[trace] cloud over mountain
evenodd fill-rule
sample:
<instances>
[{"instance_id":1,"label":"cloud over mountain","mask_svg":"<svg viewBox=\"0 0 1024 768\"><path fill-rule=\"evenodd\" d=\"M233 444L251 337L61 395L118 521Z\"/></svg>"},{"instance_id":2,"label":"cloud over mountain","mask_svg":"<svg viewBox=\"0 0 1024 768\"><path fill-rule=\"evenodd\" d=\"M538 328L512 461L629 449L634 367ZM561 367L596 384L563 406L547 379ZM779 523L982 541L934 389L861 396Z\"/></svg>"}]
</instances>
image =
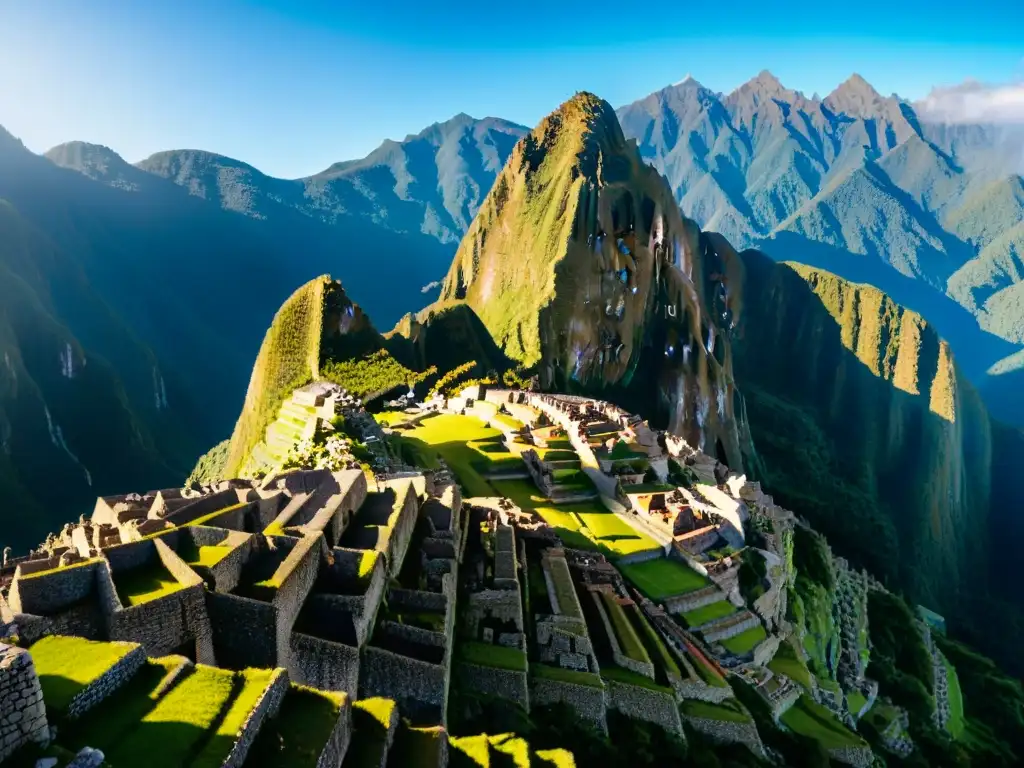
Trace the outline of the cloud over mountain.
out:
<instances>
[{"instance_id":1,"label":"cloud over mountain","mask_svg":"<svg viewBox=\"0 0 1024 768\"><path fill-rule=\"evenodd\" d=\"M967 80L960 84L946 87L936 87L922 100L915 104L916 109L928 120L953 123L981 123L1024 124L1024 80L1003 84L990 84L972 80Z\"/></svg>"}]
</instances>

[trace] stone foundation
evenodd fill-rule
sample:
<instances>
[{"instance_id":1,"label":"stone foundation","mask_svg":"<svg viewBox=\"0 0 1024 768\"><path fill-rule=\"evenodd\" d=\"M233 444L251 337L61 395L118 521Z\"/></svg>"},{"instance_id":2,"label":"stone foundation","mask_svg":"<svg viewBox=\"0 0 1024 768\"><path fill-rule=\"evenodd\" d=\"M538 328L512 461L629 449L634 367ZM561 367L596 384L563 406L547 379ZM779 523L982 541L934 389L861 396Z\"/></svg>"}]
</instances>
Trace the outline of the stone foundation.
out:
<instances>
[{"instance_id":1,"label":"stone foundation","mask_svg":"<svg viewBox=\"0 0 1024 768\"><path fill-rule=\"evenodd\" d=\"M44 743L50 738L42 692L31 656L26 650L0 643L0 763L27 742Z\"/></svg>"}]
</instances>

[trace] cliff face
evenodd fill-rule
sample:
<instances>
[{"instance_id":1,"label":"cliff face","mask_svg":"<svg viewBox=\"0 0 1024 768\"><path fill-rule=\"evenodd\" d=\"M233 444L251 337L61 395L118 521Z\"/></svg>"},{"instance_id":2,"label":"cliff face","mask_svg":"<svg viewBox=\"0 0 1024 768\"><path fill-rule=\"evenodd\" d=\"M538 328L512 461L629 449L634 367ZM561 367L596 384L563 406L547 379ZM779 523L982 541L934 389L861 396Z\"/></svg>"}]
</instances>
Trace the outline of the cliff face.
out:
<instances>
[{"instance_id":1,"label":"cliff face","mask_svg":"<svg viewBox=\"0 0 1024 768\"><path fill-rule=\"evenodd\" d=\"M462 242L442 288L441 303L464 302L475 312L503 352L522 366L536 370L542 388L615 394L626 401L641 397L654 420L737 466L742 462L728 333L732 315L726 262L720 260L713 242L682 216L664 179L641 160L634 142L627 142L610 105L584 92L561 106L518 144Z\"/></svg>"},{"instance_id":2,"label":"cliff face","mask_svg":"<svg viewBox=\"0 0 1024 768\"><path fill-rule=\"evenodd\" d=\"M1004 511L1011 492L1004 469L1007 462L1024 462L1019 442L1006 428L992 422L978 395L957 368L947 345L921 316L898 305L874 287L850 283L831 274L801 265L773 262L755 251L743 253L742 305L735 331L736 379L746 398L751 431L758 453L747 464L757 466L775 495L803 514L847 555L868 566L879 577L909 589L915 599L953 613L973 596L1000 587L988 554L996 531L1020 526Z\"/></svg>"}]
</instances>

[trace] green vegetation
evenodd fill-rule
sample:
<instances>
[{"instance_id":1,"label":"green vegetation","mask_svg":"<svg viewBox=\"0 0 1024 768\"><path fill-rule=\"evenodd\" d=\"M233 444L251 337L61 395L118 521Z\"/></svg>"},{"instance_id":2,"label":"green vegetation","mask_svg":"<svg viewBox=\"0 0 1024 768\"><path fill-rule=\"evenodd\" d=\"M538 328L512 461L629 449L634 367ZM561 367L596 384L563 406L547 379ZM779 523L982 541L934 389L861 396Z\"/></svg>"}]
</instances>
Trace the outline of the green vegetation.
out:
<instances>
[{"instance_id":1,"label":"green vegetation","mask_svg":"<svg viewBox=\"0 0 1024 768\"><path fill-rule=\"evenodd\" d=\"M158 702L154 708L145 715L134 730L115 745L106 758L111 768L127 768L131 766L144 765L160 768L175 768L188 763L195 750L205 739L233 694L234 672L202 665L197 665L194 671Z\"/></svg>"},{"instance_id":2,"label":"green vegetation","mask_svg":"<svg viewBox=\"0 0 1024 768\"><path fill-rule=\"evenodd\" d=\"M352 713L353 736L345 762L358 768L367 768L380 765L387 745L386 741L396 709L395 701L389 699L371 698L353 702Z\"/></svg>"},{"instance_id":3,"label":"green vegetation","mask_svg":"<svg viewBox=\"0 0 1024 768\"><path fill-rule=\"evenodd\" d=\"M197 547L193 546L178 552L179 556L189 565L193 567L211 567L217 564L228 554L233 550L230 546L218 545L206 545Z\"/></svg>"},{"instance_id":4,"label":"green vegetation","mask_svg":"<svg viewBox=\"0 0 1024 768\"><path fill-rule=\"evenodd\" d=\"M95 642L76 637L51 635L38 640L30 649L40 682L48 710L59 714L64 712L74 697L106 672L137 646L130 643Z\"/></svg>"},{"instance_id":5,"label":"green vegetation","mask_svg":"<svg viewBox=\"0 0 1024 768\"><path fill-rule=\"evenodd\" d=\"M275 768L280 765L298 768L316 768L322 750L337 724L347 698L344 693L322 691L292 684L284 698L277 716L264 724L246 762L247 767L251 764L256 768Z\"/></svg>"},{"instance_id":6,"label":"green vegetation","mask_svg":"<svg viewBox=\"0 0 1024 768\"><path fill-rule=\"evenodd\" d=\"M867 697L857 689L853 691L849 692L846 698L848 711L855 717L857 717L867 702Z\"/></svg>"},{"instance_id":7,"label":"green vegetation","mask_svg":"<svg viewBox=\"0 0 1024 768\"><path fill-rule=\"evenodd\" d=\"M730 698L719 704L715 704L693 699L685 699L680 706L683 714L690 717L740 723L751 723L751 718L743 709L741 704L734 698Z\"/></svg>"},{"instance_id":8,"label":"green vegetation","mask_svg":"<svg viewBox=\"0 0 1024 768\"><path fill-rule=\"evenodd\" d=\"M305 284L289 297L276 314L260 348L241 414L233 432L224 471L229 477L239 474L256 445L263 439L266 428L275 419L282 404L294 390L312 380L319 372L325 291L330 279L323 275Z\"/></svg>"},{"instance_id":9,"label":"green vegetation","mask_svg":"<svg viewBox=\"0 0 1024 768\"><path fill-rule=\"evenodd\" d=\"M406 431L402 436L403 443L412 445L424 467L435 466L438 455L451 467L468 496L494 496L493 489L474 467L481 462L490 462L489 454L474 447L475 443L493 443L501 440L501 432L487 426L475 417L450 414L442 414L424 420L414 429Z\"/></svg>"},{"instance_id":10,"label":"green vegetation","mask_svg":"<svg viewBox=\"0 0 1024 768\"><path fill-rule=\"evenodd\" d=\"M125 607L139 605L170 594L183 588L182 584L176 580L158 559L153 562L126 572L115 574L114 581L120 600Z\"/></svg>"},{"instance_id":11,"label":"green vegetation","mask_svg":"<svg viewBox=\"0 0 1024 768\"><path fill-rule=\"evenodd\" d=\"M236 736L240 731L261 697L265 693L274 673L268 669L247 669L241 672L236 673L235 686L236 691L224 716L220 723L194 761L189 764L194 768L219 768L225 761L234 745Z\"/></svg>"},{"instance_id":12,"label":"green vegetation","mask_svg":"<svg viewBox=\"0 0 1024 768\"><path fill-rule=\"evenodd\" d=\"M438 395L449 396L454 390L462 387L458 382L466 378L479 367L476 361L474 360L460 365L450 370L442 376L434 385L430 391L429 396L432 397Z\"/></svg>"},{"instance_id":13,"label":"green vegetation","mask_svg":"<svg viewBox=\"0 0 1024 768\"><path fill-rule=\"evenodd\" d=\"M639 625L641 638L644 642L648 654L654 662L657 670L659 668L665 672L680 678L683 676L675 659L656 630L650 624L642 610L638 609L634 613L635 625Z\"/></svg>"},{"instance_id":14,"label":"green vegetation","mask_svg":"<svg viewBox=\"0 0 1024 768\"><path fill-rule=\"evenodd\" d=\"M459 660L472 664L518 671L526 671L527 667L526 654L521 650L492 644L470 641L461 641L456 647L456 655Z\"/></svg>"},{"instance_id":15,"label":"green vegetation","mask_svg":"<svg viewBox=\"0 0 1024 768\"><path fill-rule=\"evenodd\" d=\"M674 695L671 687L659 684L655 680L627 669L611 664L607 664L601 667L601 677L605 679L620 683L644 688L669 695Z\"/></svg>"},{"instance_id":16,"label":"green vegetation","mask_svg":"<svg viewBox=\"0 0 1024 768\"><path fill-rule=\"evenodd\" d=\"M570 670L539 663L532 663L529 669L531 676L592 687L603 688L603 684L599 675L594 673Z\"/></svg>"},{"instance_id":17,"label":"green vegetation","mask_svg":"<svg viewBox=\"0 0 1024 768\"><path fill-rule=\"evenodd\" d=\"M605 609L611 620L620 647L624 654L629 658L642 663L650 663L650 659L633 625L626 614L626 609L610 594L602 592L601 596L603 600Z\"/></svg>"},{"instance_id":18,"label":"green vegetation","mask_svg":"<svg viewBox=\"0 0 1024 768\"><path fill-rule=\"evenodd\" d=\"M803 694L797 702L781 718L781 722L788 728L796 733L815 739L828 749L865 746L864 741L844 726L826 709L812 700L807 694Z\"/></svg>"},{"instance_id":19,"label":"green vegetation","mask_svg":"<svg viewBox=\"0 0 1024 768\"><path fill-rule=\"evenodd\" d=\"M323 379L337 384L343 387L356 397L370 399L404 386L409 388L431 376L436 375L436 369L432 368L420 373L412 371L401 364L385 349L380 349L363 358L341 361L330 360L325 362L320 372Z\"/></svg>"},{"instance_id":20,"label":"green vegetation","mask_svg":"<svg viewBox=\"0 0 1024 768\"><path fill-rule=\"evenodd\" d=\"M783 642L772 660L768 665L770 670L787 676L806 690L811 690L811 676L806 665L793 646L788 642Z\"/></svg>"},{"instance_id":21,"label":"green vegetation","mask_svg":"<svg viewBox=\"0 0 1024 768\"><path fill-rule=\"evenodd\" d=\"M718 642L730 652L737 655L743 655L752 651L762 642L767 638L767 634L763 626L759 624L732 637Z\"/></svg>"},{"instance_id":22,"label":"green vegetation","mask_svg":"<svg viewBox=\"0 0 1024 768\"><path fill-rule=\"evenodd\" d=\"M694 628L704 624L734 614L737 609L728 601L723 599L681 614L688 627Z\"/></svg>"},{"instance_id":23,"label":"green vegetation","mask_svg":"<svg viewBox=\"0 0 1024 768\"><path fill-rule=\"evenodd\" d=\"M932 662L912 610L900 597L873 589L868 595L868 624L872 649L867 675L879 682L880 693L891 697L894 703L906 708L913 721L929 723L933 704L932 691Z\"/></svg>"},{"instance_id":24,"label":"green vegetation","mask_svg":"<svg viewBox=\"0 0 1024 768\"><path fill-rule=\"evenodd\" d=\"M946 668L950 715L946 728L955 740L963 736L965 728L963 696L957 672L955 668L944 655L943 662Z\"/></svg>"},{"instance_id":25,"label":"green vegetation","mask_svg":"<svg viewBox=\"0 0 1024 768\"><path fill-rule=\"evenodd\" d=\"M230 445L230 439L226 439L216 445L200 457L185 483L186 487L196 483L205 484L215 482L223 478L226 465L228 460Z\"/></svg>"},{"instance_id":26,"label":"green vegetation","mask_svg":"<svg viewBox=\"0 0 1024 768\"><path fill-rule=\"evenodd\" d=\"M559 614L578 619L582 618L570 570L565 560L561 558L551 558L548 562L548 572L554 585L555 595L558 604Z\"/></svg>"},{"instance_id":27,"label":"green vegetation","mask_svg":"<svg viewBox=\"0 0 1024 768\"><path fill-rule=\"evenodd\" d=\"M707 578L677 560L666 557L634 564L623 565L620 569L624 576L632 582L651 600L659 601L672 596L689 593L707 586L710 582Z\"/></svg>"}]
</instances>

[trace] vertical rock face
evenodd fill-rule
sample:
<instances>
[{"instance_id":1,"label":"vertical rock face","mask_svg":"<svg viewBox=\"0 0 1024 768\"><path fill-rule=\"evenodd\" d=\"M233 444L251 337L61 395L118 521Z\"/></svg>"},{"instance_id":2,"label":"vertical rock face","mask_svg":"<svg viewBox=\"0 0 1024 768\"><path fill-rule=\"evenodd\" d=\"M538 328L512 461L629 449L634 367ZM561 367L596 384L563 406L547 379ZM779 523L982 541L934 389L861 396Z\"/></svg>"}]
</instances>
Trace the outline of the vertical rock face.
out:
<instances>
[{"instance_id":1,"label":"vertical rock face","mask_svg":"<svg viewBox=\"0 0 1024 768\"><path fill-rule=\"evenodd\" d=\"M727 262L718 255L728 245L716 242L682 217L665 180L642 161L633 141L626 142L612 107L591 94L582 93L568 101L519 142L459 248L442 289L441 303L464 301L474 310L505 354L526 367L535 368L542 387L593 392L610 391L644 398L657 419L678 434L739 466L741 457L728 334L733 312L729 295Z\"/></svg>"}]
</instances>

